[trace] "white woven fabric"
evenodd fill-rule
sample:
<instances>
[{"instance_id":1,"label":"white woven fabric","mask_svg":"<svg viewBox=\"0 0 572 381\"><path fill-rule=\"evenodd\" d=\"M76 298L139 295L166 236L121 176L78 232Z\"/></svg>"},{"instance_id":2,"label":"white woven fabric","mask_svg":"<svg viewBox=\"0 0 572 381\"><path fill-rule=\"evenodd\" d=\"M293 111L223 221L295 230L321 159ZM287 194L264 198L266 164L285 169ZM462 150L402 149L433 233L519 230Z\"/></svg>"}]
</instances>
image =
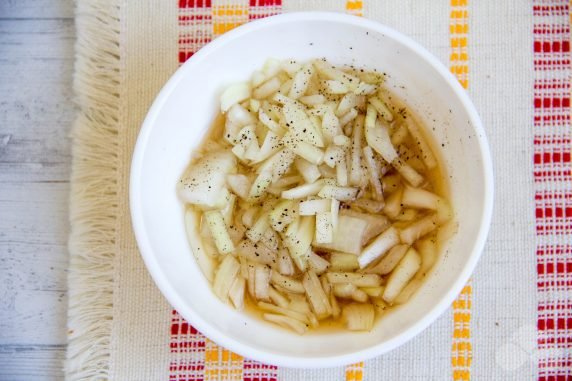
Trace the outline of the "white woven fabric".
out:
<instances>
[{"instance_id":1,"label":"white woven fabric","mask_svg":"<svg viewBox=\"0 0 572 381\"><path fill-rule=\"evenodd\" d=\"M410 0L359 1L291 0L259 2L198 0L164 1L142 0L129 2L118 0L91 2L78 0L78 57L76 85L82 111L75 132L71 251L72 258L70 282L70 345L67 375L68 380L103 378L122 381L227 379L272 380L296 381L309 380L464 380L522 380L538 378L537 322L536 249L533 168L533 120L534 116L533 23L532 4L518 0L496 1L471 1L459 0L437 0L429 2ZM472 362L459 365L453 360L454 326L453 309L447 312L417 338L388 354L357 366L355 371L346 367L310 371L282 368L251 369L251 363L239 358L224 358L224 352L184 326L152 282L139 255L131 228L128 206L128 178L132 151L140 125L156 93L184 59L217 33L207 21L185 22L188 15L211 15L214 7L233 4L263 16L273 13L307 10L328 10L357 13L390 26L414 38L449 67L452 48L451 32L452 8L467 11L468 91L481 115L493 153L496 184L495 211L488 244L472 280L469 341L472 345ZM96 209L90 203L100 195L87 191L89 173L105 178L112 195ZM114 164L102 169L106 159L96 155L112 155ZM181 38L200 36L205 40L181 42ZM208 355L219 350L218 360L209 362ZM87 234L99 229L106 230L103 237ZM190 346L184 350L172 350L180 342ZM100 117L111 110L112 118ZM105 285L102 289L97 282L102 279ZM250 18L241 16L240 23Z\"/></svg>"}]
</instances>

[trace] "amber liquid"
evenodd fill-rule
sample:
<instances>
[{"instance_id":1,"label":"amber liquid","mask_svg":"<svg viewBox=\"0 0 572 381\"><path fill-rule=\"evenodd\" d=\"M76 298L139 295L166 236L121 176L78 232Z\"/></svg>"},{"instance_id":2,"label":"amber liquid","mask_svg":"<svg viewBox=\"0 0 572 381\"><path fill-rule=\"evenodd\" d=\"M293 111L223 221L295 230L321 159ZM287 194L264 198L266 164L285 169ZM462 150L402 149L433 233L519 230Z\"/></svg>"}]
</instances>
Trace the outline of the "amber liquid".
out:
<instances>
[{"instance_id":1,"label":"amber liquid","mask_svg":"<svg viewBox=\"0 0 572 381\"><path fill-rule=\"evenodd\" d=\"M404 118L413 118L417 125L421 127L424 137L430 146L438 164L433 170L417 171L428 180L424 188L444 198L449 200L449 179L445 172L441 152L441 147L437 145L420 118L402 101L392 93L386 92L384 99L389 107L394 113L394 120L391 126L392 131L404 122ZM194 152L195 159L201 156L206 152L224 147L228 148L232 147L223 139L225 119L223 115L219 113L203 138L201 143ZM320 321L318 327L310 329L307 333L320 334L338 331L345 331L345 324L340 317L336 319L331 317ZM441 240L453 234L456 229L451 221L424 238L431 238L437 245L437 252L441 251ZM249 294L246 291L244 312L263 321L263 314L268 312L259 308ZM399 307L399 305L391 306L387 305L382 308L376 306L375 320L377 324L386 314ZM420 159L421 155L409 136L404 143L413 150L416 156ZM353 301L337 298L340 308ZM452 231L447 234L442 234L446 228ZM405 108L406 112L399 112ZM297 277L301 280L302 274ZM388 279L386 275L384 282Z\"/></svg>"}]
</instances>

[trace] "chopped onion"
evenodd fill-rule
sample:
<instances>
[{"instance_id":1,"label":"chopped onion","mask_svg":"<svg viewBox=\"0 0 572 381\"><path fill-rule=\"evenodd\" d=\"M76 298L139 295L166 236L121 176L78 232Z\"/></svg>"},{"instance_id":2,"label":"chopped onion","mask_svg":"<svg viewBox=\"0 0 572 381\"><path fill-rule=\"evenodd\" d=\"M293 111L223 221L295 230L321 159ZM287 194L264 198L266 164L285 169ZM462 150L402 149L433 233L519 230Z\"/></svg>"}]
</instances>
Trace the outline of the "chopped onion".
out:
<instances>
[{"instance_id":1,"label":"chopped onion","mask_svg":"<svg viewBox=\"0 0 572 381\"><path fill-rule=\"evenodd\" d=\"M356 255L338 252L332 252L330 255L330 267L331 271L338 271L343 272L354 271L359 268L359 264Z\"/></svg>"},{"instance_id":2,"label":"chopped onion","mask_svg":"<svg viewBox=\"0 0 572 381\"><path fill-rule=\"evenodd\" d=\"M220 299L225 301L228 300L229 292L234 281L240 270L240 265L238 261L231 255L227 255L220 264L216 272L213 284L213 291Z\"/></svg>"},{"instance_id":3,"label":"chopped onion","mask_svg":"<svg viewBox=\"0 0 572 381\"><path fill-rule=\"evenodd\" d=\"M416 292L437 260L439 244L449 237L455 225L447 223L455 216L438 178L445 178L430 139L415 121L419 121L383 87L385 74L347 66L337 67L322 59L303 63L270 59L246 82L231 86L222 93L220 103L222 112L199 152L193 154L193 160L177 188L180 198L186 203L185 224L190 247L202 272L211 283L217 296L237 309L247 309L248 302L258 309L264 319L301 334L328 321L343 320L348 330L365 331L371 330L374 319L393 305L404 303Z\"/></svg>"},{"instance_id":4,"label":"chopped onion","mask_svg":"<svg viewBox=\"0 0 572 381\"><path fill-rule=\"evenodd\" d=\"M293 330L299 334L304 334L307 330L307 325L297 320L287 316L276 314L265 313L263 316L264 319L282 326Z\"/></svg>"},{"instance_id":5,"label":"chopped onion","mask_svg":"<svg viewBox=\"0 0 572 381\"><path fill-rule=\"evenodd\" d=\"M334 251L349 253L357 255L361 252L363 236L367 228L367 222L363 220L349 216L339 215L338 220L338 227L331 243L319 243L314 241L313 245L319 248Z\"/></svg>"},{"instance_id":6,"label":"chopped onion","mask_svg":"<svg viewBox=\"0 0 572 381\"><path fill-rule=\"evenodd\" d=\"M254 283L255 285L254 294L256 299L261 300L269 300L269 293L271 270L268 266L259 264L255 265Z\"/></svg>"},{"instance_id":7,"label":"chopped onion","mask_svg":"<svg viewBox=\"0 0 572 381\"><path fill-rule=\"evenodd\" d=\"M313 311L318 319L323 319L331 315L331 307L329 300L321 286L321 284L317 276L314 272L310 270L305 273L303 277L303 285L306 292L307 297L309 301Z\"/></svg>"},{"instance_id":8,"label":"chopped onion","mask_svg":"<svg viewBox=\"0 0 572 381\"><path fill-rule=\"evenodd\" d=\"M333 284L344 283L351 283L357 287L375 287L381 285L381 277L376 274L363 274L351 272L328 272L327 275L328 280Z\"/></svg>"},{"instance_id":9,"label":"chopped onion","mask_svg":"<svg viewBox=\"0 0 572 381\"><path fill-rule=\"evenodd\" d=\"M192 252L201 270L207 279L207 280L212 281L214 277L216 262L210 255L208 255L203 245L202 239L199 233L200 215L193 207L188 207L185 213L185 223L187 236L191 247Z\"/></svg>"},{"instance_id":10,"label":"chopped onion","mask_svg":"<svg viewBox=\"0 0 572 381\"><path fill-rule=\"evenodd\" d=\"M221 254L227 254L234 251L234 245L230 237L225 223L221 213L218 211L209 211L204 214L208 226L218 251Z\"/></svg>"},{"instance_id":11,"label":"chopped onion","mask_svg":"<svg viewBox=\"0 0 572 381\"><path fill-rule=\"evenodd\" d=\"M412 248L410 248L389 277L382 299L391 304L407 284L414 276L420 268L421 260L417 252Z\"/></svg>"},{"instance_id":12,"label":"chopped onion","mask_svg":"<svg viewBox=\"0 0 572 381\"><path fill-rule=\"evenodd\" d=\"M221 96L221 111L224 112L228 111L232 106L245 100L249 98L251 93L250 91L250 87L248 83L238 83L228 87Z\"/></svg>"},{"instance_id":13,"label":"chopped onion","mask_svg":"<svg viewBox=\"0 0 572 381\"><path fill-rule=\"evenodd\" d=\"M280 274L276 272L272 272L271 277L271 283L276 286L293 293L304 293L305 291L304 287L301 282L290 277L285 276Z\"/></svg>"},{"instance_id":14,"label":"chopped onion","mask_svg":"<svg viewBox=\"0 0 572 381\"><path fill-rule=\"evenodd\" d=\"M361 253L358 259L361 268L363 268L384 255L387 251L400 242L400 238L398 230L393 227L390 227L370 243Z\"/></svg>"},{"instance_id":15,"label":"chopped onion","mask_svg":"<svg viewBox=\"0 0 572 381\"><path fill-rule=\"evenodd\" d=\"M364 270L365 273L376 273L381 275L385 275L391 272L407 252L409 246L403 244L401 245L397 245L390 249L388 253L383 257L379 263L372 267Z\"/></svg>"},{"instance_id":16,"label":"chopped onion","mask_svg":"<svg viewBox=\"0 0 572 381\"><path fill-rule=\"evenodd\" d=\"M244 305L244 300L246 281L242 276L237 276L231 286L228 294L231 301L235 307L237 309L241 310Z\"/></svg>"},{"instance_id":17,"label":"chopped onion","mask_svg":"<svg viewBox=\"0 0 572 381\"><path fill-rule=\"evenodd\" d=\"M346 322L346 325L349 330L356 331L368 331L372 329L375 315L374 309L371 304L353 303L348 305L344 306L342 313L343 318Z\"/></svg>"},{"instance_id":18,"label":"chopped onion","mask_svg":"<svg viewBox=\"0 0 572 381\"><path fill-rule=\"evenodd\" d=\"M318 199L314 200L309 200L300 202L299 207L299 214L305 216L315 215L318 213L329 212L331 207L331 201L326 199Z\"/></svg>"}]
</instances>

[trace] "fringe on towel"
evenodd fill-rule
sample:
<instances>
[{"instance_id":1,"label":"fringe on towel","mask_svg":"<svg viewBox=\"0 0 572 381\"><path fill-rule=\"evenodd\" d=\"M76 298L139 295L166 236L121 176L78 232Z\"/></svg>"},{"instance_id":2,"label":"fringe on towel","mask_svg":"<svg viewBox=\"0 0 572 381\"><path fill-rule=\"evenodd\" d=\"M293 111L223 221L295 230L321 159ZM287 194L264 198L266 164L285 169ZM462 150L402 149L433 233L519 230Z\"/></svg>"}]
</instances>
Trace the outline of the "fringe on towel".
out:
<instances>
[{"instance_id":1,"label":"fringe on towel","mask_svg":"<svg viewBox=\"0 0 572 381\"><path fill-rule=\"evenodd\" d=\"M70 209L71 232L69 237L70 267L68 278L69 292L68 326L68 347L65 367L66 381L108 379L109 371L113 300L113 266L115 251L115 233L118 208L117 194L119 98L120 70L120 16L119 0L76 0L76 30L77 34L74 82L74 88L79 109L79 114L72 129L73 157L71 180Z\"/></svg>"}]
</instances>

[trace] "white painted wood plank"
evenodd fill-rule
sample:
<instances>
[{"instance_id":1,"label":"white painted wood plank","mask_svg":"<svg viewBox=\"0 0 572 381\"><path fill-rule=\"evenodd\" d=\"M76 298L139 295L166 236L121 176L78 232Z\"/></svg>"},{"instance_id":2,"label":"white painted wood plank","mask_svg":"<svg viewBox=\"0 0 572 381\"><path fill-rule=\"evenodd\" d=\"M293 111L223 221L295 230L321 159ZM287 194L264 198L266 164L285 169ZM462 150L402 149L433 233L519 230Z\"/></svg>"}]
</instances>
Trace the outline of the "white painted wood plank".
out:
<instances>
[{"instance_id":1,"label":"white painted wood plank","mask_svg":"<svg viewBox=\"0 0 572 381\"><path fill-rule=\"evenodd\" d=\"M59 380L63 378L62 364L65 357L67 300L66 277L68 257L67 253L69 173L71 157L68 136L75 114L71 85L74 53L73 0L0 0L0 380Z\"/></svg>"},{"instance_id":2,"label":"white painted wood plank","mask_svg":"<svg viewBox=\"0 0 572 381\"><path fill-rule=\"evenodd\" d=\"M0 346L0 381L51 381L62 380L62 369L65 356L64 347L60 346Z\"/></svg>"},{"instance_id":3,"label":"white painted wood plank","mask_svg":"<svg viewBox=\"0 0 572 381\"><path fill-rule=\"evenodd\" d=\"M25 18L43 19L48 18L73 18L73 0L0 0L0 18L16 18L20 19Z\"/></svg>"},{"instance_id":4,"label":"white painted wood plank","mask_svg":"<svg viewBox=\"0 0 572 381\"><path fill-rule=\"evenodd\" d=\"M73 20L0 20L0 183L4 181L67 181L69 177L70 159L68 135L71 124L75 116L71 83L73 72L73 47L74 37Z\"/></svg>"},{"instance_id":5,"label":"white painted wood plank","mask_svg":"<svg viewBox=\"0 0 572 381\"><path fill-rule=\"evenodd\" d=\"M0 344L65 344L66 280L68 258L66 244L68 232L67 217L68 183L3 183L0 192L0 215L9 217L0 219L0 273L4 275L0 279Z\"/></svg>"}]
</instances>

